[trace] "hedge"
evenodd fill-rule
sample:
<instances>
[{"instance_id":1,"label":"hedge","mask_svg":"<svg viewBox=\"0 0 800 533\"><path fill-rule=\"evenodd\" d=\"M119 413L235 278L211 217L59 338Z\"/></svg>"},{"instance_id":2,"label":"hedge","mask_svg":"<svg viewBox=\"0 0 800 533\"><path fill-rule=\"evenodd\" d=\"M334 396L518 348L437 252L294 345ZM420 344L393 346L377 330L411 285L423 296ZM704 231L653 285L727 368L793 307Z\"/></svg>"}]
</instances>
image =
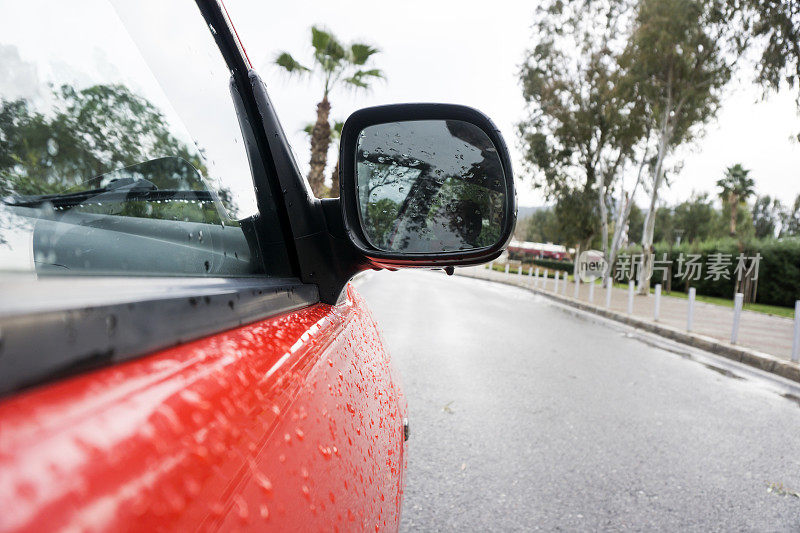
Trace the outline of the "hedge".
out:
<instances>
[{"instance_id":1,"label":"hedge","mask_svg":"<svg viewBox=\"0 0 800 533\"><path fill-rule=\"evenodd\" d=\"M743 253L747 257L754 257L757 252L761 254L756 301L759 303L791 307L800 299L800 238L788 238L788 239L752 241L743 244L741 250L738 241L731 239L716 240L676 246L660 243L654 246L655 260L660 261L665 253L672 266L672 289L686 292L690 286L696 288L698 294L728 298L732 298L735 287L735 267L739 253ZM708 255L718 253L731 255L730 279L705 279L707 275ZM678 275L678 259L681 254L701 254L702 274L699 280L687 280ZM641 253L641 247L632 247L620 252L631 255ZM622 281L628 282L629 269L622 277ZM654 277L660 276L661 272L655 272Z\"/></svg>"},{"instance_id":2,"label":"hedge","mask_svg":"<svg viewBox=\"0 0 800 533\"><path fill-rule=\"evenodd\" d=\"M566 271L570 273L574 271L574 262L552 260L554 259L534 259L530 262L535 265L547 268L554 270Z\"/></svg>"}]
</instances>

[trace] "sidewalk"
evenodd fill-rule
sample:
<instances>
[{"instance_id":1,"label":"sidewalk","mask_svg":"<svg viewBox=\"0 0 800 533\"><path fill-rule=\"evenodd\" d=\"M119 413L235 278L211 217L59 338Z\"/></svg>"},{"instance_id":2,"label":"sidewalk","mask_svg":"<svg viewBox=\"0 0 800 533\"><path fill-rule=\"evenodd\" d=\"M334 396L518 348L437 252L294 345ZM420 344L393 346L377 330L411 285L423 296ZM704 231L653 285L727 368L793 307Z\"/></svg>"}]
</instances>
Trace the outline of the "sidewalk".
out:
<instances>
[{"instance_id":1,"label":"sidewalk","mask_svg":"<svg viewBox=\"0 0 800 533\"><path fill-rule=\"evenodd\" d=\"M792 348L794 320L751 311L742 311L737 344L730 344L733 319L733 309L703 302L695 302L692 333L686 332L687 322L688 300L662 295L659 320L654 322L654 310L655 296L634 296L633 315L627 315L628 293L627 289L613 288L610 309L606 309L606 292L598 281L595 285L593 302L589 302L590 286L584 283L580 284L578 300L574 298L575 283L571 281L564 291L564 280L559 280L558 294L554 294L554 280L539 278L538 288L533 286L536 278L513 273L507 274L480 266L455 269L457 274L520 286L544 295L554 297L567 303L620 320L639 323L632 325L646 326L658 333L720 354L773 372L766 367L779 366L782 370L774 372L789 377L786 373L800 377L800 365L789 362ZM750 351L755 358L765 354L767 361L747 361L749 354L740 353ZM776 364L771 364L774 357Z\"/></svg>"}]
</instances>

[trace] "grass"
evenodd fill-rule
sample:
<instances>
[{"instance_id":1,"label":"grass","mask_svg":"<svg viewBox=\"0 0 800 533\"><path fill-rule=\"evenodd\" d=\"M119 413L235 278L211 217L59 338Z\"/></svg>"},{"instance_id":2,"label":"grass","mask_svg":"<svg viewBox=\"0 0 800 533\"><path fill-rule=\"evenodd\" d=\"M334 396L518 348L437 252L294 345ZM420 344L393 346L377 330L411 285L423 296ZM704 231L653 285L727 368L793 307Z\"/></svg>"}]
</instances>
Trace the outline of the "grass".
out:
<instances>
[{"instance_id":1,"label":"grass","mask_svg":"<svg viewBox=\"0 0 800 533\"><path fill-rule=\"evenodd\" d=\"M743 309L760 313L794 319L795 314L793 308L757 303L744 304ZM732 299L696 294L696 301L733 308L734 303ZM688 294L678 291L674 291L669 294L663 293L664 297L669 297L683 299L688 299ZM505 272L505 266L494 265L494 270L500 272ZM616 288L627 289L627 284L619 283L613 283ZM511 269L510 274L517 275L518 269ZM569 280L574 283L574 277L570 274ZM527 270L523 268L523 275L527 275ZM654 288L651 287L650 292L654 293ZM540 267L540 271L548 271ZM553 277L551 272L549 278Z\"/></svg>"}]
</instances>

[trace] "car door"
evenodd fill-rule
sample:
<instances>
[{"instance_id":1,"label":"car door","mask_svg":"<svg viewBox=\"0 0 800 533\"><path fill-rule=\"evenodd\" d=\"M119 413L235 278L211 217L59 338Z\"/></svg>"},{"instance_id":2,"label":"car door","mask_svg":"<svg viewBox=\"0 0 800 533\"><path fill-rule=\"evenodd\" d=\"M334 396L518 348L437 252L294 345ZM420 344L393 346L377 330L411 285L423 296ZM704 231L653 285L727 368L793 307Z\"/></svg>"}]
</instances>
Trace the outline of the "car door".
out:
<instances>
[{"instance_id":1,"label":"car door","mask_svg":"<svg viewBox=\"0 0 800 533\"><path fill-rule=\"evenodd\" d=\"M214 2L127 2L88 0L66 4L2 1L1 50L13 76L0 86L3 151L0 155L0 376L0 529L6 531L76 530L397 529L402 495L405 403L376 327L362 299L352 290L323 282L338 268L328 245L317 239L296 239L305 215L291 194L302 194L278 119L263 108L268 102L220 5ZM312 207L320 214L331 206L317 201Z\"/></svg>"}]
</instances>

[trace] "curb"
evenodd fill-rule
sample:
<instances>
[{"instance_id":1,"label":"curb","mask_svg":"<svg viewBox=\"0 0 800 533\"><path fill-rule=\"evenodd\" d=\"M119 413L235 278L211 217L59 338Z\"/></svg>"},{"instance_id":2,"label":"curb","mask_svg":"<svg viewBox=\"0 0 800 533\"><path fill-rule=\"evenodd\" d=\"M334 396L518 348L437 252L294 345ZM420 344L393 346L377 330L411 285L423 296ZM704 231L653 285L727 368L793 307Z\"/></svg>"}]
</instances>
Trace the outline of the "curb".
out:
<instances>
[{"instance_id":1,"label":"curb","mask_svg":"<svg viewBox=\"0 0 800 533\"><path fill-rule=\"evenodd\" d=\"M790 380L800 384L800 365L776 357L766 353L734 345L703 335L683 331L673 327L634 317L620 312L612 311L568 297L544 291L536 288L474 275L457 269L456 273L462 276L518 287L536 294L575 308L588 312L634 327L650 332L692 347L697 348Z\"/></svg>"}]
</instances>

